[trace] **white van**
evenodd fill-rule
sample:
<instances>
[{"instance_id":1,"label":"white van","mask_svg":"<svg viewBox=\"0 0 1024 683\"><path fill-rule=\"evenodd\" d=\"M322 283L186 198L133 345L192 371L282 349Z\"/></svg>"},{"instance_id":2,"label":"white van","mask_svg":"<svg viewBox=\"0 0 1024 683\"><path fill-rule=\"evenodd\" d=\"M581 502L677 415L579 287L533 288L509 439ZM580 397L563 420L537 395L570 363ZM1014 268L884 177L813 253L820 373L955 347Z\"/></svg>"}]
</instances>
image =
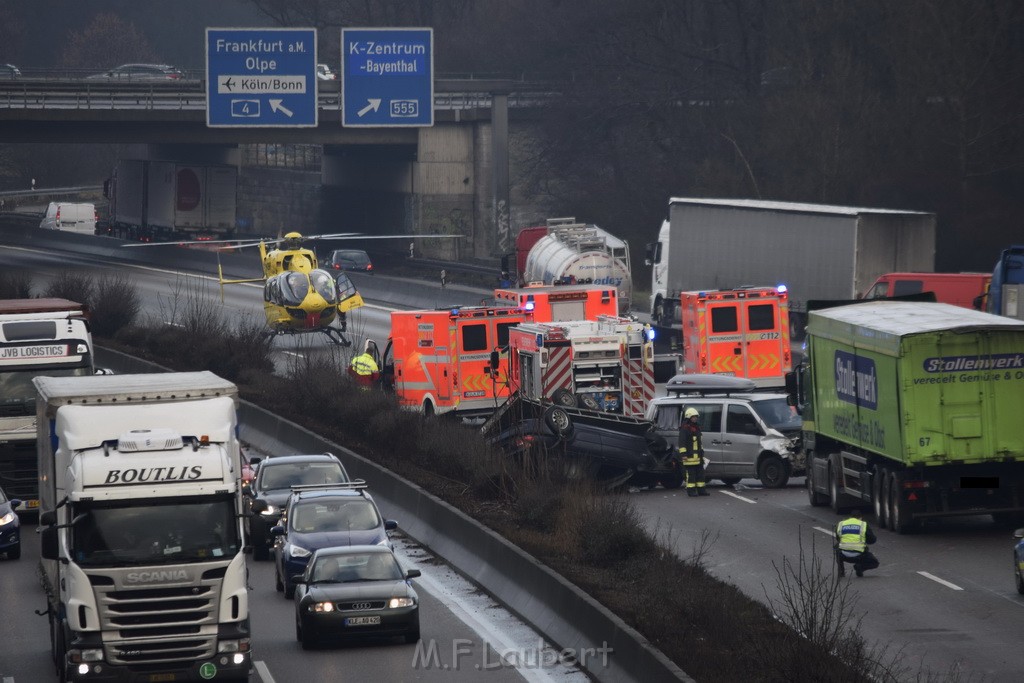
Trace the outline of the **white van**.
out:
<instances>
[{"instance_id":1,"label":"white van","mask_svg":"<svg viewBox=\"0 0 1024 683\"><path fill-rule=\"evenodd\" d=\"M95 204L89 203L50 202L39 228L71 231L81 233L94 234L97 218Z\"/></svg>"}]
</instances>

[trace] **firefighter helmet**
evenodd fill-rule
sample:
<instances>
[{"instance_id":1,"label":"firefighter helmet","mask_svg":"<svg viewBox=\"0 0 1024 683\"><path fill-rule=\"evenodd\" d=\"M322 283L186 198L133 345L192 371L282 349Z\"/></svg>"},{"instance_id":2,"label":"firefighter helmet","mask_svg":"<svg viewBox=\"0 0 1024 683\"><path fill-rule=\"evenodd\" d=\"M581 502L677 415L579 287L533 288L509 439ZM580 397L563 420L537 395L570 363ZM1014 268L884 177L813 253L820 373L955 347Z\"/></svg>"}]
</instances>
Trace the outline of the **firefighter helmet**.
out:
<instances>
[{"instance_id":1,"label":"firefighter helmet","mask_svg":"<svg viewBox=\"0 0 1024 683\"><path fill-rule=\"evenodd\" d=\"M691 407L685 410L684 415L684 419L688 419L700 417L698 412L695 408Z\"/></svg>"}]
</instances>

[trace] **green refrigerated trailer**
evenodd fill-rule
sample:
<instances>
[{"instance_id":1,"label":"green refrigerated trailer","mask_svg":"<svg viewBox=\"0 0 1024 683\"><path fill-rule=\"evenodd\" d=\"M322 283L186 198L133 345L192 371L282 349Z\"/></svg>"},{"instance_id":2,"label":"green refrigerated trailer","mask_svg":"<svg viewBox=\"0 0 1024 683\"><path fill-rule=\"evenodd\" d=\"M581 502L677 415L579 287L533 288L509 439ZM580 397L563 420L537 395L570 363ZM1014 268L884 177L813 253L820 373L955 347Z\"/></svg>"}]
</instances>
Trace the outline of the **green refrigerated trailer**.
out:
<instances>
[{"instance_id":1,"label":"green refrigerated trailer","mask_svg":"<svg viewBox=\"0 0 1024 683\"><path fill-rule=\"evenodd\" d=\"M827 308L809 313L806 356L796 381L791 383L803 415L803 446L808 467L807 486L811 505L830 504L837 513L856 506L872 507L879 525L903 534L927 518L988 513L999 522L1014 522L1024 513L1024 322L939 303L876 301Z\"/></svg>"}]
</instances>

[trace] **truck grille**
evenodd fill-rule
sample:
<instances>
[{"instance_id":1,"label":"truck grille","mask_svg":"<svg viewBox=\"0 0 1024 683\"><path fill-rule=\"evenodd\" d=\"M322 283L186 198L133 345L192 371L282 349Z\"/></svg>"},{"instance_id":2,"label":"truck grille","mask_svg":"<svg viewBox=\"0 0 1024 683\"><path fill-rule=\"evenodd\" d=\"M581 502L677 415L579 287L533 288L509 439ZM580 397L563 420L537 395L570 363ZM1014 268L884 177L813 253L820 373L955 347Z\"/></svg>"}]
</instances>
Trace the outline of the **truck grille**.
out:
<instances>
[{"instance_id":1,"label":"truck grille","mask_svg":"<svg viewBox=\"0 0 1024 683\"><path fill-rule=\"evenodd\" d=\"M118 588L104 577L92 576L91 582L96 593L108 662L112 664L157 664L192 661L213 656L216 650L221 571L206 572L199 584L194 586Z\"/></svg>"}]
</instances>

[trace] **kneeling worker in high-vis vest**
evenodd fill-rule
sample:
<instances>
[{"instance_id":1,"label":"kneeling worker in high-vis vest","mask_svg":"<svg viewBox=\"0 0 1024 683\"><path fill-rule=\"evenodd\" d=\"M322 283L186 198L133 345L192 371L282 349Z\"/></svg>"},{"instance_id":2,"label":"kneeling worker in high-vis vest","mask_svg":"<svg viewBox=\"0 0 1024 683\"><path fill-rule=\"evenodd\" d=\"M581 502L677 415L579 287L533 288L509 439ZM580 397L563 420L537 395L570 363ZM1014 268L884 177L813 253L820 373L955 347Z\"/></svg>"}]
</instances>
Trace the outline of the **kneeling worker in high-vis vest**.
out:
<instances>
[{"instance_id":1,"label":"kneeling worker in high-vis vest","mask_svg":"<svg viewBox=\"0 0 1024 683\"><path fill-rule=\"evenodd\" d=\"M835 533L836 543L835 547L838 572L840 576L845 576L845 563L853 563L856 576L861 577L865 571L879 567L879 562L866 547L876 542L876 537L862 518L864 516L858 511L854 511L849 518L839 522Z\"/></svg>"}]
</instances>

